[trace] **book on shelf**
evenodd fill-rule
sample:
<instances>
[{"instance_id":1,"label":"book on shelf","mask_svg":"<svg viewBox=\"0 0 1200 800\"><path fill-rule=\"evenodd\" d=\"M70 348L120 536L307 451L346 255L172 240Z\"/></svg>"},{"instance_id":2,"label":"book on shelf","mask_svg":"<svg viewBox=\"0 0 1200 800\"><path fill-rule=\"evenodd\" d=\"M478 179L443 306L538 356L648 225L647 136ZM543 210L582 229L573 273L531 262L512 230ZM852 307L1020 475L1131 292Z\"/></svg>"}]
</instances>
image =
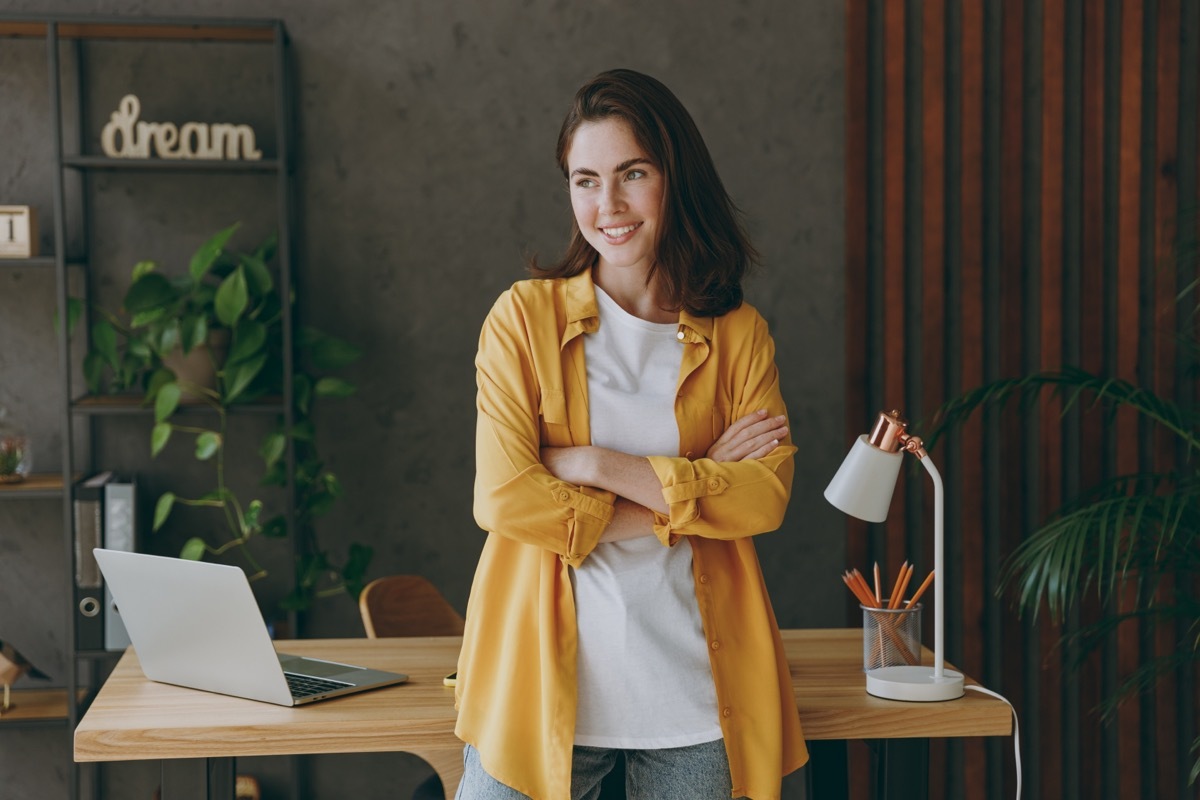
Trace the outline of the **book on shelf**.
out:
<instances>
[{"instance_id":1,"label":"book on shelf","mask_svg":"<svg viewBox=\"0 0 1200 800\"><path fill-rule=\"evenodd\" d=\"M77 650L99 650L104 646L103 580L92 549L102 545L103 538L105 486L114 478L111 470L94 475L76 484L73 489L74 534L75 644Z\"/></svg>"},{"instance_id":2,"label":"book on shelf","mask_svg":"<svg viewBox=\"0 0 1200 800\"><path fill-rule=\"evenodd\" d=\"M104 485L103 547L114 550L136 552L138 532L136 480L125 476L116 476ZM104 623L104 648L111 651L123 651L132 644L110 590L105 586L103 611Z\"/></svg>"}]
</instances>

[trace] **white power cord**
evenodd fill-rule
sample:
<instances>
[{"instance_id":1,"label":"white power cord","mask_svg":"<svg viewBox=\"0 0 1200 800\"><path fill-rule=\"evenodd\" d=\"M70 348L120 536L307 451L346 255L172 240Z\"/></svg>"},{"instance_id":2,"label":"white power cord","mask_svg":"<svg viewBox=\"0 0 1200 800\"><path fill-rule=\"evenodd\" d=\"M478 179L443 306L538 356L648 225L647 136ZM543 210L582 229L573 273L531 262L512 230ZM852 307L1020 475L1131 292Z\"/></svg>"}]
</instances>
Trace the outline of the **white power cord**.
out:
<instances>
[{"instance_id":1,"label":"white power cord","mask_svg":"<svg viewBox=\"0 0 1200 800\"><path fill-rule=\"evenodd\" d=\"M963 687L969 690L973 690L996 698L1007 704L1012 712L1013 720L1013 737L1016 772L1016 794L1017 800L1021 799L1022 777L1019 738L1019 729L1017 713L1011 702L998 693L978 685L968 684Z\"/></svg>"}]
</instances>

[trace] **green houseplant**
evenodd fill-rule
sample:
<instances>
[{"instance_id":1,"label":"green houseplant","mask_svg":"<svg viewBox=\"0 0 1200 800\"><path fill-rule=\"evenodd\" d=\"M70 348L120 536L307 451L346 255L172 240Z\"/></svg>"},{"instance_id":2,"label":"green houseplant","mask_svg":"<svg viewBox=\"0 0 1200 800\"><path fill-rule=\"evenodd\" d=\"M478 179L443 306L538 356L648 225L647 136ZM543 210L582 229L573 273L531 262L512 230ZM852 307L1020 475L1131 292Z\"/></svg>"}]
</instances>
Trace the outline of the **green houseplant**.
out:
<instances>
[{"instance_id":1,"label":"green houseplant","mask_svg":"<svg viewBox=\"0 0 1200 800\"><path fill-rule=\"evenodd\" d=\"M1118 475L1107 479L1067 502L1008 556L1002 570L997 595L1013 590L1019 614L1035 620L1044 605L1053 621L1061 623L1090 591L1098 598L1098 613L1062 639L1076 650L1070 666L1076 667L1124 623L1135 621L1151 629L1183 622L1186 632L1174 653L1144 659L1102 702L1101 713L1110 716L1121 702L1153 686L1159 678L1181 666L1200 662L1200 599L1195 592L1200 574L1200 468L1194 458L1200 450L1200 409L1185 407L1131 382L1070 367L987 383L951 401L938 411L938 426L928 445L983 406L1033 401L1046 390L1063 397L1063 412L1080 405L1088 412L1111 414L1125 408L1170 434L1187 458L1163 472ZM1200 772L1200 759L1191 766L1190 781L1194 783ZM1193 757L1200 751L1200 737L1192 743ZM1120 598L1136 597L1132 604L1116 602ZM1198 342L1183 343L1194 351Z\"/></svg>"},{"instance_id":2,"label":"green houseplant","mask_svg":"<svg viewBox=\"0 0 1200 800\"><path fill-rule=\"evenodd\" d=\"M228 251L227 244L237 229L236 223L213 236L194 253L184 274L169 277L152 261L136 263L119 314L96 308L99 317L91 327L91 346L84 359L84 376L91 394L141 392L143 402L155 409L150 452L156 457L174 437L194 437L195 458L213 464L215 486L200 497L186 497L168 490L157 499L152 530L158 531L178 505L215 509L223 522L217 541L195 536L183 545L181 558L219 557L236 548L257 578L265 574L251 544L258 538L287 538L288 532L284 513L267 516L261 500L243 501L226 481L226 453L229 440L228 412L233 406L283 394L283 301L270 266L276 248L273 237L249 253ZM282 603L286 609L304 609L314 597L345 592L357 598L372 554L370 548L351 542L341 563L318 540L315 523L336 502L342 488L318 453L312 415L317 399L350 396L356 387L331 374L359 358L358 348L311 327L301 327L294 341L293 427L287 431L282 415L257 448L263 462L263 485L283 487L287 482L286 450L290 439L295 459L295 492L296 570L293 591ZM206 405L215 414L215 425L184 424L176 414L185 403ZM212 383L183 373L180 359L207 361ZM72 326L83 310L75 300L69 305Z\"/></svg>"}]
</instances>

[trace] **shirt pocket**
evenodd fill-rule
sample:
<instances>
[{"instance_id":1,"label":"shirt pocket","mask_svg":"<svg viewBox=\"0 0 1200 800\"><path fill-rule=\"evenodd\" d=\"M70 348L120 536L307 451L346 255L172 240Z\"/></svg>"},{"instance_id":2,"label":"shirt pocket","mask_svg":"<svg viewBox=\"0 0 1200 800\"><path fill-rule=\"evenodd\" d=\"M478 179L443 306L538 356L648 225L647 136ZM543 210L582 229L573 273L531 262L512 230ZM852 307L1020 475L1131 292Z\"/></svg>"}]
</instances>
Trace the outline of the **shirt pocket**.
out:
<instances>
[{"instance_id":1,"label":"shirt pocket","mask_svg":"<svg viewBox=\"0 0 1200 800\"><path fill-rule=\"evenodd\" d=\"M573 444L569 431L565 395L562 391L543 391L540 402L539 413L539 420L542 445L556 447L569 446Z\"/></svg>"},{"instance_id":2,"label":"shirt pocket","mask_svg":"<svg viewBox=\"0 0 1200 800\"><path fill-rule=\"evenodd\" d=\"M712 407L711 418L711 439L708 445L710 448L712 443L719 439L731 423L730 414L731 412L728 404L718 400Z\"/></svg>"}]
</instances>

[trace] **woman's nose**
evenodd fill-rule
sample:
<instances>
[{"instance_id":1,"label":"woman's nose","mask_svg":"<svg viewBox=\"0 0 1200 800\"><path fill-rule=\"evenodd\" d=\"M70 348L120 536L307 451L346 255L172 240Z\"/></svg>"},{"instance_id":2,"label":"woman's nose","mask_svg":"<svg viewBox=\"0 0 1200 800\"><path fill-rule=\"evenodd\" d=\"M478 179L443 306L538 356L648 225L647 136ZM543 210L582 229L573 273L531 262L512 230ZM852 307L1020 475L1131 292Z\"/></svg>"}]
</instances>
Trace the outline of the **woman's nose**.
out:
<instances>
[{"instance_id":1,"label":"woman's nose","mask_svg":"<svg viewBox=\"0 0 1200 800\"><path fill-rule=\"evenodd\" d=\"M619 188L611 187L605 187L601 194L600 205L600 212L607 214L616 213L623 210L625 203Z\"/></svg>"}]
</instances>

